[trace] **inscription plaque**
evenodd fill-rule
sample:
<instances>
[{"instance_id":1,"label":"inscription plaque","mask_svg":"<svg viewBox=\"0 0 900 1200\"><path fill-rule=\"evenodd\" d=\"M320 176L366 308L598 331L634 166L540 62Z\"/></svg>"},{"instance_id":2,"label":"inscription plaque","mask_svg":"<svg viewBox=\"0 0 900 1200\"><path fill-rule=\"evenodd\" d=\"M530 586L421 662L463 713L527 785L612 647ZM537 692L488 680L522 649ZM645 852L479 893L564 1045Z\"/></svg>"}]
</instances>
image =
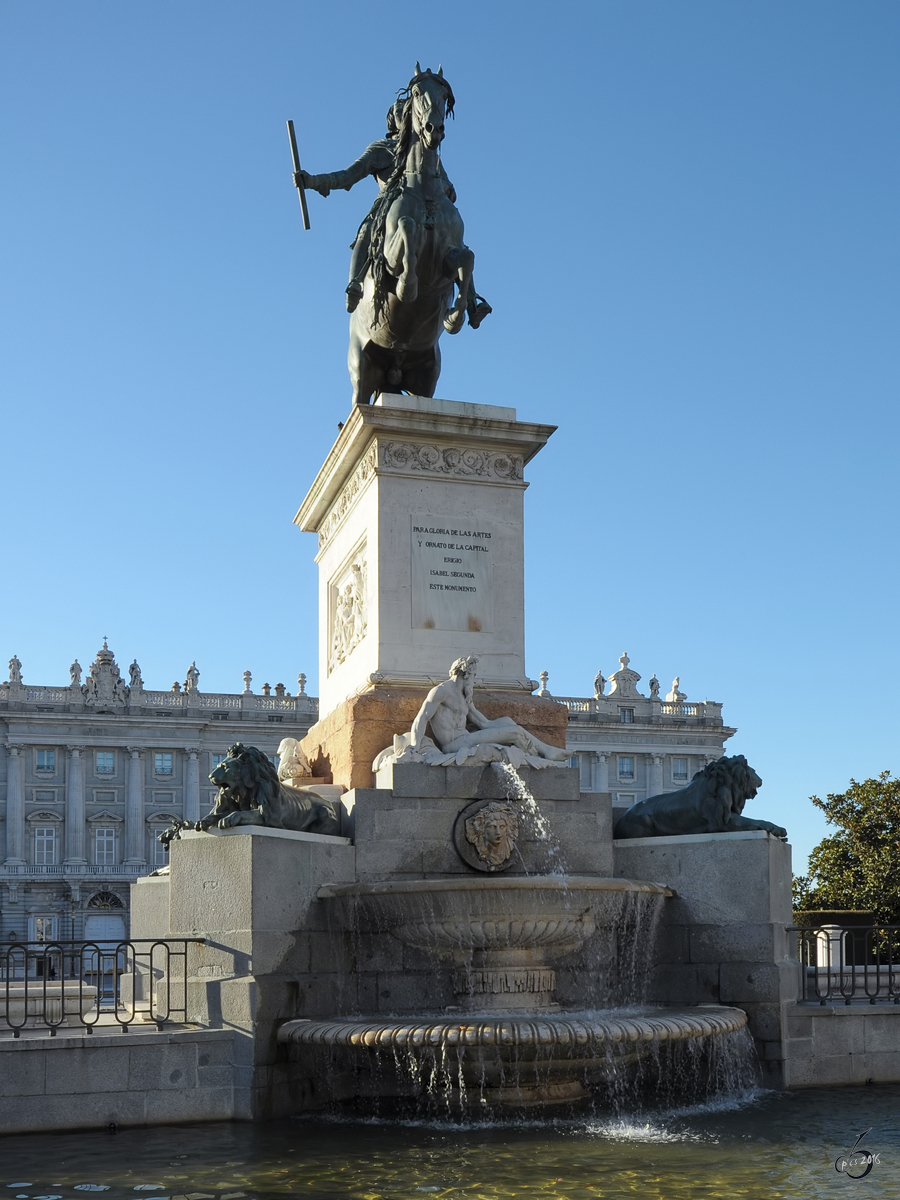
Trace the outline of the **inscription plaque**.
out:
<instances>
[{"instance_id":1,"label":"inscription plaque","mask_svg":"<svg viewBox=\"0 0 900 1200\"><path fill-rule=\"evenodd\" d=\"M490 523L480 521L475 525L455 517L413 516L411 520L411 566L412 628L465 632L491 632L493 627L492 571L494 530Z\"/></svg>"}]
</instances>

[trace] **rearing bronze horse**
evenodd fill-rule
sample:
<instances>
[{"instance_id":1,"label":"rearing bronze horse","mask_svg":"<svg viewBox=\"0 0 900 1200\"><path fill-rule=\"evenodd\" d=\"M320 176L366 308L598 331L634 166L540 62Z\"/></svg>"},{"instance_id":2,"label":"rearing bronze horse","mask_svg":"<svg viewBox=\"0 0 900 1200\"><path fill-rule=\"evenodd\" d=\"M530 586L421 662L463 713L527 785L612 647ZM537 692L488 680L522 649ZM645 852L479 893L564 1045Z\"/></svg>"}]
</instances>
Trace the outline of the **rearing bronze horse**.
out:
<instances>
[{"instance_id":1,"label":"rearing bronze horse","mask_svg":"<svg viewBox=\"0 0 900 1200\"><path fill-rule=\"evenodd\" d=\"M368 222L371 244L362 297L351 316L348 362L355 404L370 403L373 393L402 390L424 396L433 396L442 366L438 342L443 330L455 335L464 324L475 255L465 246L463 221L450 196L454 195L440 166L439 149L445 133L445 119L453 112L454 96L440 69L422 71L417 62L415 75L400 97L406 98L394 145L393 168L373 206ZM305 177L311 187L330 177Z\"/></svg>"}]
</instances>

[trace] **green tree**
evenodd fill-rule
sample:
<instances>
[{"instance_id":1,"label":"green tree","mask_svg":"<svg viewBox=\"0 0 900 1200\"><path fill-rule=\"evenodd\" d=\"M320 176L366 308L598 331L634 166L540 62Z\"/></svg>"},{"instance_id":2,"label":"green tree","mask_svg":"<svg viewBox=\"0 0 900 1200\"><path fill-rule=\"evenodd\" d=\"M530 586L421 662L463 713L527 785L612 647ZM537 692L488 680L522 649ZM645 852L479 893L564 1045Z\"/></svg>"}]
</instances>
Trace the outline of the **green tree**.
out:
<instances>
[{"instance_id":1,"label":"green tree","mask_svg":"<svg viewBox=\"0 0 900 1200\"><path fill-rule=\"evenodd\" d=\"M841 794L829 794L824 801L815 796L810 797L811 802L825 812L828 823L837 826L839 831L825 838L811 851L808 875L794 878L794 904L797 909L861 909L874 911L877 923L900 924L900 783L886 770L876 778L858 782L851 779L849 789Z\"/></svg>"}]
</instances>

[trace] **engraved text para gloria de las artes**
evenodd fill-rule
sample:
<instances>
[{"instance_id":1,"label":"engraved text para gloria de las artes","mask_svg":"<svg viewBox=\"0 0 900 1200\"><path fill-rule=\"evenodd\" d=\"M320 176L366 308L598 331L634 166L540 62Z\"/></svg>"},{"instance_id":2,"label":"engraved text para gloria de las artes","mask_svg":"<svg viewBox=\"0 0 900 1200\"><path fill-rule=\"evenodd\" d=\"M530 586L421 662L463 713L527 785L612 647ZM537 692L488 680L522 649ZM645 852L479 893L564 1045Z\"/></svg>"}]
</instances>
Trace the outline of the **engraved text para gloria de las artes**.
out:
<instances>
[{"instance_id":1,"label":"engraved text para gloria de las artes","mask_svg":"<svg viewBox=\"0 0 900 1200\"><path fill-rule=\"evenodd\" d=\"M451 528L412 525L414 535L421 534L425 537L443 536L453 538L490 540L491 535L488 531L468 530L459 530ZM489 547L483 544L460 542L437 542L416 537L419 548L436 549L461 552L475 552L488 553ZM429 577L452 579L475 579L474 572L452 568L462 565L463 560L450 555L443 558L445 569L429 568ZM429 590L435 590L476 593L478 587L461 584L429 582Z\"/></svg>"},{"instance_id":2,"label":"engraved text para gloria de las artes","mask_svg":"<svg viewBox=\"0 0 900 1200\"><path fill-rule=\"evenodd\" d=\"M417 535L421 534L425 536L441 536L464 539L468 538L490 540L491 536L489 532L473 530L461 530L438 527L425 527L413 525L413 533ZM424 546L429 549L439 549L451 551L471 551L487 553L489 548L485 545L448 542L438 542L417 538L419 547Z\"/></svg>"}]
</instances>

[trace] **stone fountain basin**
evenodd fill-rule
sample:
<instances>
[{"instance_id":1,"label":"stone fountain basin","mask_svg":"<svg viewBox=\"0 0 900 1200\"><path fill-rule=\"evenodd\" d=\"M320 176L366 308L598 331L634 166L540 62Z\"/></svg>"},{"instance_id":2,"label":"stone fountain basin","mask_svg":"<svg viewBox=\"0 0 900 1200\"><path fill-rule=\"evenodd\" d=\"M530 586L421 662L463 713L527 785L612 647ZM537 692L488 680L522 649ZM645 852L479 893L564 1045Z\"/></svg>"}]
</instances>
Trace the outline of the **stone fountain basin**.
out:
<instances>
[{"instance_id":1,"label":"stone fountain basin","mask_svg":"<svg viewBox=\"0 0 900 1200\"><path fill-rule=\"evenodd\" d=\"M348 928L358 928L361 920L371 921L376 929L386 931L403 942L445 958L480 951L496 953L546 949L562 954L578 948L599 929L614 924L623 900L630 895L673 896L673 892L662 884L618 878L555 875L551 876L472 876L437 879L399 880L321 886L317 894L320 899L336 901Z\"/></svg>"},{"instance_id":2,"label":"stone fountain basin","mask_svg":"<svg viewBox=\"0 0 900 1200\"><path fill-rule=\"evenodd\" d=\"M679 1045L694 1043L700 1054L688 1053L687 1067L696 1066L705 1047L746 1030L747 1016L742 1010L717 1005L688 1008L647 1008L526 1015L477 1014L410 1019L361 1018L341 1020L291 1020L281 1026L276 1037L300 1062L306 1054L344 1054L346 1064L356 1063L350 1095L410 1097L473 1111L489 1107L528 1109L576 1105L609 1091L620 1098L642 1061L651 1063L668 1048L675 1054ZM368 1062L372 1074L368 1081L357 1072Z\"/></svg>"},{"instance_id":3,"label":"stone fountain basin","mask_svg":"<svg viewBox=\"0 0 900 1200\"><path fill-rule=\"evenodd\" d=\"M677 1008L644 1008L568 1013L549 1016L494 1016L490 1014L419 1019L377 1019L313 1020L299 1019L285 1022L277 1033L279 1043L366 1048L423 1047L552 1047L581 1053L616 1044L638 1045L724 1035L747 1026L747 1014L742 1010L724 1006L708 1005Z\"/></svg>"}]
</instances>

